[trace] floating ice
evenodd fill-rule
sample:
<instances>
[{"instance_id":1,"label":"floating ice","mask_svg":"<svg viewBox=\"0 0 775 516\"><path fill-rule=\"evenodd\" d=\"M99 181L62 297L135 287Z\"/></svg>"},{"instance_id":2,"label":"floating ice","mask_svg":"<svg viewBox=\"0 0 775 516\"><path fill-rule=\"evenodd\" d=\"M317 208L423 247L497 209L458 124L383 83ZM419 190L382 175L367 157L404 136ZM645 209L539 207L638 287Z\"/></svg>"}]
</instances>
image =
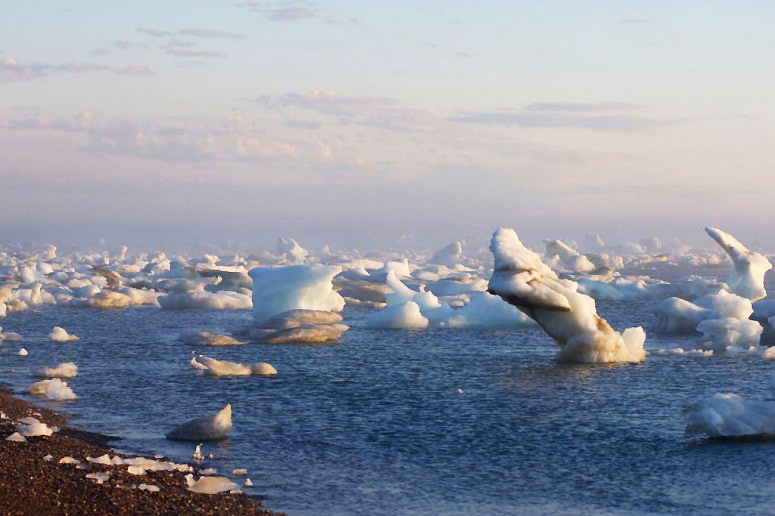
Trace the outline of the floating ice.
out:
<instances>
[{"instance_id":1,"label":"floating ice","mask_svg":"<svg viewBox=\"0 0 775 516\"><path fill-rule=\"evenodd\" d=\"M305 261L309 254L307 250L303 248L292 238L279 237L277 244L277 253L286 260L287 263L301 263Z\"/></svg>"},{"instance_id":2,"label":"floating ice","mask_svg":"<svg viewBox=\"0 0 775 516\"><path fill-rule=\"evenodd\" d=\"M175 440L198 441L213 441L222 440L227 438L232 425L232 414L231 405L228 404L214 416L203 416L189 421L177 427L166 435L167 439Z\"/></svg>"},{"instance_id":3,"label":"floating ice","mask_svg":"<svg viewBox=\"0 0 775 516\"><path fill-rule=\"evenodd\" d=\"M199 443L196 447L194 452L193 455L193 459L196 460L202 460L202 456L201 449L202 443Z\"/></svg>"},{"instance_id":4,"label":"floating ice","mask_svg":"<svg viewBox=\"0 0 775 516\"><path fill-rule=\"evenodd\" d=\"M551 240L546 242L546 248L545 257L548 258L555 256L559 257L562 267L567 270L577 272L592 272L597 267L588 258L577 251L560 240Z\"/></svg>"},{"instance_id":5,"label":"floating ice","mask_svg":"<svg viewBox=\"0 0 775 516\"><path fill-rule=\"evenodd\" d=\"M696 403L689 407L685 413L686 421L686 432L693 434L705 434L713 438L734 437L767 436L775 436L775 401L767 400L747 400L734 393L719 393L708 399Z\"/></svg>"},{"instance_id":6,"label":"floating ice","mask_svg":"<svg viewBox=\"0 0 775 516\"><path fill-rule=\"evenodd\" d=\"M704 308L683 299L675 297L671 297L660 302L655 309L656 320L653 328L656 332L668 334L694 333L699 323L705 320L717 318L719 316L718 312Z\"/></svg>"},{"instance_id":7,"label":"floating ice","mask_svg":"<svg viewBox=\"0 0 775 516\"><path fill-rule=\"evenodd\" d=\"M13 341L17 341L22 340L22 338L18 333L10 332L3 332L3 329L1 325L0 327L0 343L4 340Z\"/></svg>"},{"instance_id":8,"label":"floating ice","mask_svg":"<svg viewBox=\"0 0 775 516\"><path fill-rule=\"evenodd\" d=\"M243 468L235 468L234 470L233 468L232 474L236 476L245 476L247 473L247 469Z\"/></svg>"},{"instance_id":9,"label":"floating ice","mask_svg":"<svg viewBox=\"0 0 775 516\"><path fill-rule=\"evenodd\" d=\"M208 332L191 330L193 331L184 331L179 338L179 340L186 344L191 345L222 346L243 344L244 343L229 336Z\"/></svg>"},{"instance_id":10,"label":"floating ice","mask_svg":"<svg viewBox=\"0 0 775 516\"><path fill-rule=\"evenodd\" d=\"M29 354L27 350L24 348L20 348L18 352L17 351L17 355L22 356L26 356Z\"/></svg>"},{"instance_id":11,"label":"floating ice","mask_svg":"<svg viewBox=\"0 0 775 516\"><path fill-rule=\"evenodd\" d=\"M253 290L252 295L254 320L265 321L273 316L290 310L305 309L324 311L341 311L344 307L344 298L334 291L332 279L343 270L340 266L329 266L314 264L271 268L263 267L250 270L249 274L253 280Z\"/></svg>"},{"instance_id":12,"label":"floating ice","mask_svg":"<svg viewBox=\"0 0 775 516\"><path fill-rule=\"evenodd\" d=\"M63 328L58 326L54 326L49 336L49 340L56 342L64 342L76 340L80 340L78 336L68 334L68 332Z\"/></svg>"},{"instance_id":13,"label":"floating ice","mask_svg":"<svg viewBox=\"0 0 775 516\"><path fill-rule=\"evenodd\" d=\"M268 376L277 374L276 369L268 363L246 364L237 363L223 360L218 360L204 356L199 356L199 363L205 366L208 372L216 376L235 376L258 375Z\"/></svg>"},{"instance_id":14,"label":"floating ice","mask_svg":"<svg viewBox=\"0 0 775 516\"><path fill-rule=\"evenodd\" d=\"M57 401L77 399L77 397L71 388L67 384L66 382L58 378L44 380L33 384L26 390L31 394L39 396L44 396L52 400L59 400Z\"/></svg>"},{"instance_id":15,"label":"floating ice","mask_svg":"<svg viewBox=\"0 0 775 516\"><path fill-rule=\"evenodd\" d=\"M332 341L339 339L343 333L349 329L349 326L339 323L322 323L318 324L308 324L277 331L263 338L264 342L271 344L310 343L320 343Z\"/></svg>"},{"instance_id":16,"label":"floating ice","mask_svg":"<svg viewBox=\"0 0 775 516\"><path fill-rule=\"evenodd\" d=\"M410 329L422 329L427 327L429 322L422 314L419 305L413 301L406 301L406 302L388 307L370 316L365 322L365 326L369 328Z\"/></svg>"},{"instance_id":17,"label":"floating ice","mask_svg":"<svg viewBox=\"0 0 775 516\"><path fill-rule=\"evenodd\" d=\"M78 370L77 366L74 362L59 363L55 368L42 368L37 372L38 376L48 378L71 378L77 376Z\"/></svg>"},{"instance_id":18,"label":"floating ice","mask_svg":"<svg viewBox=\"0 0 775 516\"><path fill-rule=\"evenodd\" d=\"M451 266L461 263L462 259L462 245L458 240L440 249L430 258L429 263Z\"/></svg>"},{"instance_id":19,"label":"floating ice","mask_svg":"<svg viewBox=\"0 0 775 516\"><path fill-rule=\"evenodd\" d=\"M708 349L712 349L716 351L724 351L730 346L742 348L746 348L750 346L758 346L763 328L758 322L749 320L741 320L729 317L717 319L711 319L700 322L697 327L697 330L703 333L703 346Z\"/></svg>"},{"instance_id":20,"label":"floating ice","mask_svg":"<svg viewBox=\"0 0 775 516\"><path fill-rule=\"evenodd\" d=\"M767 271L772 270L772 265L766 257L758 253L751 251L729 234L719 229L711 227L705 227L706 231L724 250L732 261L734 267L728 280L728 284L734 293L754 301L767 297L764 285L764 277Z\"/></svg>"},{"instance_id":21,"label":"floating ice","mask_svg":"<svg viewBox=\"0 0 775 516\"><path fill-rule=\"evenodd\" d=\"M253 487L254 485L251 479L250 478L246 478L244 484L245 487Z\"/></svg>"},{"instance_id":22,"label":"floating ice","mask_svg":"<svg viewBox=\"0 0 775 516\"><path fill-rule=\"evenodd\" d=\"M495 260L494 270L488 290L514 305L533 319L557 342L561 349L558 355L559 360L577 362L638 362L645 359L646 353L644 349L645 333L641 327L629 328L620 334L611 328L609 324L596 313L595 302L593 298L577 292L577 284L569 280L562 280L547 266L543 263L538 255L524 246L513 229L502 228L494 232L490 246Z\"/></svg>"},{"instance_id":23,"label":"floating ice","mask_svg":"<svg viewBox=\"0 0 775 516\"><path fill-rule=\"evenodd\" d=\"M253 307L250 296L236 292L229 291L211 292L205 290L202 284L195 286L194 290L181 292L171 292L165 295L158 296L157 300L162 309L232 309L236 310L241 309L249 309Z\"/></svg>"},{"instance_id":24,"label":"floating ice","mask_svg":"<svg viewBox=\"0 0 775 516\"><path fill-rule=\"evenodd\" d=\"M440 324L442 326L458 328L507 328L534 327L536 323L515 307L505 302L499 297L486 292L482 292L471 297L470 301L462 307L455 310L454 314Z\"/></svg>"},{"instance_id":25,"label":"floating ice","mask_svg":"<svg viewBox=\"0 0 775 516\"><path fill-rule=\"evenodd\" d=\"M190 474L186 476L188 490L196 493L211 494L215 494L226 491L239 491L239 486L227 478L225 477L211 477L203 476L194 482L193 475Z\"/></svg>"}]
</instances>

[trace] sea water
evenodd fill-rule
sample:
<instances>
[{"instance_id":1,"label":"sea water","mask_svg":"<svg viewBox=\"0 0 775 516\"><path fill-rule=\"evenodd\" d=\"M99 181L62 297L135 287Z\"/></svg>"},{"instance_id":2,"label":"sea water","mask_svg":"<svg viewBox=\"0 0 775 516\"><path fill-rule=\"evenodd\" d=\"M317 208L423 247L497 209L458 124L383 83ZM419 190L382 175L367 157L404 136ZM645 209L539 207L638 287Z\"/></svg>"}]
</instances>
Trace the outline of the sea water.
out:
<instances>
[{"instance_id":1,"label":"sea water","mask_svg":"<svg viewBox=\"0 0 775 516\"><path fill-rule=\"evenodd\" d=\"M71 425L124 438L111 444L119 451L190 461L196 444L164 440L164 433L185 420L214 413L228 403L233 405L233 427L229 441L204 445L202 467L212 467L229 477L233 468L245 468L255 485L244 492L261 497L267 508L297 514L675 514L773 514L775 441L715 441L685 435L683 411L689 404L718 392L735 392L752 399L773 397L769 385L775 371L775 363L750 354L707 357L659 355L656 350L696 347L699 337L648 335L646 346L650 354L644 363L623 365L574 365L555 362L556 346L541 330L479 330L435 329L412 331L365 329L362 321L374 311L347 306L342 315L351 328L336 344L316 345L192 347L175 340L183 331L194 329L226 333L250 322L250 311L161 310L149 307L109 310L45 306L41 309L12 313L1 321L5 330L21 333L24 341L0 343L0 379L19 392L35 381L34 370L72 360L78 365L78 377L66 380L80 398L71 402L36 402L71 415ZM243 363L269 362L278 369L277 377L214 378L188 367L192 352ZM598 312L616 328L651 324L654 299L631 302L598 302ZM49 342L47 335L56 324L81 337L79 341L64 343ZM680 277L696 271L664 270L661 275ZM26 358L14 354L21 345L30 351ZM723 278L725 268L708 270Z\"/></svg>"}]
</instances>

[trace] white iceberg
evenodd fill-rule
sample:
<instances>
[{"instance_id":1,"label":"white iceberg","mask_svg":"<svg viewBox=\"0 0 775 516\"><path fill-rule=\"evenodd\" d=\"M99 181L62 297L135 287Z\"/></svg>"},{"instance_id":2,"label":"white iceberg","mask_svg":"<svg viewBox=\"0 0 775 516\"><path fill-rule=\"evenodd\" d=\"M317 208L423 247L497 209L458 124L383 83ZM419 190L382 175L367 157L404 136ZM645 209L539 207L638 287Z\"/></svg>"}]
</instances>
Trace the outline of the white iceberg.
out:
<instances>
[{"instance_id":1,"label":"white iceberg","mask_svg":"<svg viewBox=\"0 0 775 516\"><path fill-rule=\"evenodd\" d=\"M594 299L578 292L576 282L561 279L543 262L538 255L524 246L513 229L501 228L494 233L490 245L495 260L494 271L489 284L489 291L517 307L538 323L560 346L559 359L564 361L581 362L639 362L645 359L645 333L641 327L629 328L621 335L597 314Z\"/></svg>"},{"instance_id":2,"label":"white iceberg","mask_svg":"<svg viewBox=\"0 0 775 516\"><path fill-rule=\"evenodd\" d=\"M175 440L198 441L196 442L225 440L227 438L232 425L232 415L231 404L228 404L214 416L203 416L189 421L177 427L165 435L167 439Z\"/></svg>"},{"instance_id":3,"label":"white iceberg","mask_svg":"<svg viewBox=\"0 0 775 516\"><path fill-rule=\"evenodd\" d=\"M77 376L78 372L78 368L76 364L72 362L59 363L55 368L42 368L37 371L38 376L46 378L71 378Z\"/></svg>"},{"instance_id":4,"label":"white iceberg","mask_svg":"<svg viewBox=\"0 0 775 516\"><path fill-rule=\"evenodd\" d=\"M764 279L766 272L772 269L772 265L766 257L749 249L729 234L719 229L711 227L705 227L706 231L724 250L733 262L733 269L727 282L734 293L754 301L761 299L767 296L764 284Z\"/></svg>"},{"instance_id":5,"label":"white iceberg","mask_svg":"<svg viewBox=\"0 0 775 516\"><path fill-rule=\"evenodd\" d=\"M59 401L76 399L77 397L73 391L66 382L58 378L54 378L37 382L28 387L27 391L31 394L38 396L43 396L49 399Z\"/></svg>"},{"instance_id":6,"label":"white iceberg","mask_svg":"<svg viewBox=\"0 0 775 516\"><path fill-rule=\"evenodd\" d=\"M767 436L775 436L775 401L769 400L748 400L734 393L719 393L708 399L695 403L685 411L687 433L694 434L704 434L710 437L717 438Z\"/></svg>"},{"instance_id":7,"label":"white iceberg","mask_svg":"<svg viewBox=\"0 0 775 516\"><path fill-rule=\"evenodd\" d=\"M58 326L54 326L49 336L49 340L56 342L66 342L75 340L79 340L79 336L69 334L64 328Z\"/></svg>"},{"instance_id":8,"label":"white iceberg","mask_svg":"<svg viewBox=\"0 0 775 516\"><path fill-rule=\"evenodd\" d=\"M297 309L306 309L324 311L340 311L344 308L345 302L341 295L334 291L332 279L343 270L340 266L314 265L298 265L274 268L260 267L250 270L249 274L253 281L252 299L254 320L264 321L280 313Z\"/></svg>"},{"instance_id":9,"label":"white iceberg","mask_svg":"<svg viewBox=\"0 0 775 516\"><path fill-rule=\"evenodd\" d=\"M205 367L208 372L216 376L239 376L256 375L269 376L277 374L277 370L270 364L264 362L253 364L244 364L222 360L218 360L204 356L200 356L198 362Z\"/></svg>"}]
</instances>

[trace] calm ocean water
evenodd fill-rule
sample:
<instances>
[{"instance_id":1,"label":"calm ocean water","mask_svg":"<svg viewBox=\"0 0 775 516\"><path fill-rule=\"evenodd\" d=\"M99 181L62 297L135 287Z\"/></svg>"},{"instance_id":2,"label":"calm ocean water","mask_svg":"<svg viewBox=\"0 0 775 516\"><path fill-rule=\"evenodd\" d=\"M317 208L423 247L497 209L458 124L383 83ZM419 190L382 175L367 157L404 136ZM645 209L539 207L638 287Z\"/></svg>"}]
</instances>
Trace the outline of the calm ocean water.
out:
<instances>
[{"instance_id":1,"label":"calm ocean water","mask_svg":"<svg viewBox=\"0 0 775 516\"><path fill-rule=\"evenodd\" d=\"M116 310L46 307L40 310L11 314L0 321L5 330L23 334L24 342L0 344L0 379L20 391L35 381L33 370L65 361L76 362L80 374L68 382L79 397L76 401L44 404L72 415L72 425L125 438L113 446L128 453L164 454L177 460L190 460L195 444L167 442L162 435L176 424L197 416L213 414L227 402L232 403L234 427L229 441L202 447L216 457L203 463L230 477L231 469L244 466L256 486L245 492L264 495L266 507L296 514L471 514L611 514L634 513L675 514L772 514L775 441L711 441L685 436L682 411L693 401L728 390L755 398L769 397L775 364L754 356L711 357L663 356L654 353L658 348L693 347L694 338L649 335L646 346L652 353L641 365L560 365L553 360L557 347L542 331L462 330L388 331L362 328L368 310L347 308L343 314L351 329L336 345L253 345L220 348L190 347L175 340L186 329L227 332L250 321L249 311L164 311L150 307ZM243 362L268 361L280 371L276 378L213 378L188 368L192 351L221 359ZM651 323L654 300L627 303L598 302L598 312L616 328ZM56 324L81 337L80 341L62 344L47 341L47 335ZM29 350L27 358L14 355L21 345Z\"/></svg>"}]
</instances>

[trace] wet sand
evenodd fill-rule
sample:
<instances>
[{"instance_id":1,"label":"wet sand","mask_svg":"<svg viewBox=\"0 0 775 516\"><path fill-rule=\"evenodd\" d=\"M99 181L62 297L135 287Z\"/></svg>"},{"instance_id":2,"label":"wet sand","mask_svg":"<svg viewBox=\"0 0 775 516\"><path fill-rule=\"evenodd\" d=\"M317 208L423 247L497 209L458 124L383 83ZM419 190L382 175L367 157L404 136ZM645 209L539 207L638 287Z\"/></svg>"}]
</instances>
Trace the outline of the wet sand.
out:
<instances>
[{"instance_id":1,"label":"wet sand","mask_svg":"<svg viewBox=\"0 0 775 516\"><path fill-rule=\"evenodd\" d=\"M0 514L248 514L271 515L279 514L261 508L261 502L244 494L199 494L188 491L184 473L175 471L149 472L141 476L128 474L126 466L109 466L87 462L86 457L98 457L106 453L128 457L128 455L112 453L107 444L115 438L67 427L65 416L14 397L10 390L0 387L0 411L8 417L0 421ZM61 430L48 437L28 437L26 442L7 442L6 438L16 430L14 422L26 416L34 417L50 426L58 426ZM102 485L86 477L87 474L109 470L111 476ZM88 465L88 469L78 469L72 464L59 464L59 460L67 455ZM159 492L151 492L138 489L140 483L159 486ZM44 458L50 454L50 461Z\"/></svg>"}]
</instances>

